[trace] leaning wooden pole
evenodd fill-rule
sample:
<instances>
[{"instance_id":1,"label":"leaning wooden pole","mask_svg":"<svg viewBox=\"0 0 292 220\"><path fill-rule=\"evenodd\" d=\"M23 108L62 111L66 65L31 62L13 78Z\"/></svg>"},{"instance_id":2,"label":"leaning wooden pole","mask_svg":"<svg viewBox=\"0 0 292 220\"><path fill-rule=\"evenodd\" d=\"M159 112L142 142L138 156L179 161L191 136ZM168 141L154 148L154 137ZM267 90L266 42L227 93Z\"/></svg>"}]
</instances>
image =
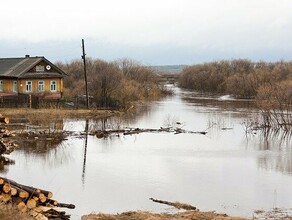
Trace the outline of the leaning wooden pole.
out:
<instances>
[{"instance_id":1,"label":"leaning wooden pole","mask_svg":"<svg viewBox=\"0 0 292 220\"><path fill-rule=\"evenodd\" d=\"M87 74L86 67L86 60L85 56L86 56L85 52L84 39L82 39L82 50L83 54L82 57L84 65L84 75L85 81L86 97L86 104L88 110L89 108L89 103L88 88Z\"/></svg>"}]
</instances>

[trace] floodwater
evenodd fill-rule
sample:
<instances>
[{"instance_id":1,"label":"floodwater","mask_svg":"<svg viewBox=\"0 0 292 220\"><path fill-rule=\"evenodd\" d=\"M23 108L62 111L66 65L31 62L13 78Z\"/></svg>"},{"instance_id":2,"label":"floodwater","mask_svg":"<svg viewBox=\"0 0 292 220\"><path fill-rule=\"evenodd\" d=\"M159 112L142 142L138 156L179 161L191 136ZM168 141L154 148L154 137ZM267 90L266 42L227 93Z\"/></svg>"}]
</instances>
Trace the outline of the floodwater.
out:
<instances>
[{"instance_id":1,"label":"floodwater","mask_svg":"<svg viewBox=\"0 0 292 220\"><path fill-rule=\"evenodd\" d=\"M292 208L292 143L291 136L278 133L271 133L267 134L260 131L247 134L245 124L256 112L252 102L244 100L236 100L229 96L207 96L174 88L175 95L152 103L142 108L139 113L125 119L109 119L101 121L90 120L87 125L85 120L70 119L64 120L63 129L73 131L78 134L86 130L99 129L103 127L116 129L120 127L143 128L156 128L172 126L195 132L207 131L206 135L195 133L182 133L178 134L164 132L158 133L145 133L130 135L111 136L107 138L99 138L91 135L73 135L55 146L50 147L46 145L40 148L34 149L33 145L29 147L21 147L6 157L15 162L3 168L0 174L21 183L34 186L52 191L56 200L67 203L72 203L76 205L76 210L67 210L73 220L80 219L82 215L94 212L114 213L132 210L144 210L160 212L170 212L174 210L170 207L152 202L149 198L188 203L204 211L214 210L232 215L251 217L254 210L278 207Z\"/></svg>"}]
</instances>

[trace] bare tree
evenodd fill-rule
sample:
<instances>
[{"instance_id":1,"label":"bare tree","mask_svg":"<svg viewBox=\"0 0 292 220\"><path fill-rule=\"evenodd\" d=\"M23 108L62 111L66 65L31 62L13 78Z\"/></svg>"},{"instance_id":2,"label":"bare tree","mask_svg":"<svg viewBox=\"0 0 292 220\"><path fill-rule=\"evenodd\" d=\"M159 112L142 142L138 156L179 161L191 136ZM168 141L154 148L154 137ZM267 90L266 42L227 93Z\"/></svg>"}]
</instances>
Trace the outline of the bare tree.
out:
<instances>
[{"instance_id":1,"label":"bare tree","mask_svg":"<svg viewBox=\"0 0 292 220\"><path fill-rule=\"evenodd\" d=\"M120 70L117 66L112 63L108 63L104 61L98 60L94 62L93 73L90 80L90 88L91 94L92 94L96 97L97 103L98 103L103 107L110 107L113 105L117 105L115 97L115 93L116 94L122 90L122 74Z\"/></svg>"}]
</instances>

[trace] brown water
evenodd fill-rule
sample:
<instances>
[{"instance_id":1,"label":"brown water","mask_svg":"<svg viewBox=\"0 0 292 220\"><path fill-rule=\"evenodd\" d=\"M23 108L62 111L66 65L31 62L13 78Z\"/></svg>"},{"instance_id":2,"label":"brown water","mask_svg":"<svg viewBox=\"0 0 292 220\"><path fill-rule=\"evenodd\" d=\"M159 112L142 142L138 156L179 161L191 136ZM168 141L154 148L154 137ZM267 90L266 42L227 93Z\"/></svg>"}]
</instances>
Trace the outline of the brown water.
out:
<instances>
[{"instance_id":1,"label":"brown water","mask_svg":"<svg viewBox=\"0 0 292 220\"><path fill-rule=\"evenodd\" d=\"M259 131L253 134L246 134L242 123L256 112L252 102L235 100L227 96L220 97L204 96L174 88L176 95L157 102L153 102L137 115L126 120L118 119L110 119L106 121L89 121L89 130L106 126L114 128L119 126L124 127L155 128L164 127L171 124L190 131L207 131L207 135L184 133L180 134L166 133L145 133L100 139L94 136L81 136L72 135L66 140L56 146L43 145L37 148L33 147L22 147L7 157L16 163L7 165L0 174L22 183L50 190L54 193L54 198L62 202L72 203L76 205L76 210L66 210L72 214L72 219L79 219L84 214L95 212L115 213L132 210L167 211L173 211L172 208L151 202L149 197L171 201L178 201L191 204L202 210L213 210L230 214L251 217L254 210L278 207L292 208L292 143L291 136L284 136L280 133L263 134ZM79 132L85 131L87 121L70 119L64 121L64 129Z\"/></svg>"}]
</instances>

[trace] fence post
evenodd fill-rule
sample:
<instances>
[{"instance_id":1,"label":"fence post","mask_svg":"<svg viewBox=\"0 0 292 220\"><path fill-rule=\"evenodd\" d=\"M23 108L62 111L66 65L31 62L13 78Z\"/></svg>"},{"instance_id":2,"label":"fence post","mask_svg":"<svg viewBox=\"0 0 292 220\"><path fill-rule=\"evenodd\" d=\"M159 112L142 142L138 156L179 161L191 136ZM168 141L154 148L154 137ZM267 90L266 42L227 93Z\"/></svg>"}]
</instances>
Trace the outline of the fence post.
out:
<instances>
[{"instance_id":1,"label":"fence post","mask_svg":"<svg viewBox=\"0 0 292 220\"><path fill-rule=\"evenodd\" d=\"M30 93L29 96L29 108L32 108L32 97Z\"/></svg>"},{"instance_id":2,"label":"fence post","mask_svg":"<svg viewBox=\"0 0 292 220\"><path fill-rule=\"evenodd\" d=\"M75 104L77 110L78 108L78 104L79 106L78 100L78 96L76 96L75 99Z\"/></svg>"}]
</instances>

